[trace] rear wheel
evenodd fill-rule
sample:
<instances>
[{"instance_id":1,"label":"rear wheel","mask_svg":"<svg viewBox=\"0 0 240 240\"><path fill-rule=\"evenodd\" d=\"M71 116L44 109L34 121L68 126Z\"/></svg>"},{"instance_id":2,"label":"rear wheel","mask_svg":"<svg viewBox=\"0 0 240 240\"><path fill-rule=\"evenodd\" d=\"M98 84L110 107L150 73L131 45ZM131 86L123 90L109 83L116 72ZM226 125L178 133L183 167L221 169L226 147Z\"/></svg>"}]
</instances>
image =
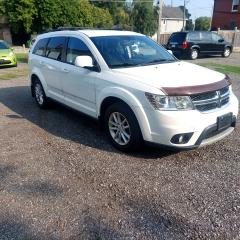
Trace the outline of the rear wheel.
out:
<instances>
[{"instance_id":1,"label":"rear wheel","mask_svg":"<svg viewBox=\"0 0 240 240\"><path fill-rule=\"evenodd\" d=\"M223 54L221 55L226 58L230 56L231 54L231 49L228 47L227 46L224 50Z\"/></svg>"},{"instance_id":2,"label":"rear wheel","mask_svg":"<svg viewBox=\"0 0 240 240\"><path fill-rule=\"evenodd\" d=\"M33 91L34 97L36 102L39 107L45 109L43 108L47 108L48 104L48 100L45 94L44 90L40 81L39 80L35 80L33 83Z\"/></svg>"},{"instance_id":3,"label":"rear wheel","mask_svg":"<svg viewBox=\"0 0 240 240\"><path fill-rule=\"evenodd\" d=\"M190 58L193 60L196 60L197 59L199 55L199 51L196 49L192 49L190 54Z\"/></svg>"},{"instance_id":4,"label":"rear wheel","mask_svg":"<svg viewBox=\"0 0 240 240\"><path fill-rule=\"evenodd\" d=\"M122 151L127 151L136 150L142 143L142 137L140 128L137 120L134 114L130 108L125 104L120 102L119 102L110 106L107 110L105 114L105 128L107 132L107 134L112 144L118 149Z\"/></svg>"}]
</instances>

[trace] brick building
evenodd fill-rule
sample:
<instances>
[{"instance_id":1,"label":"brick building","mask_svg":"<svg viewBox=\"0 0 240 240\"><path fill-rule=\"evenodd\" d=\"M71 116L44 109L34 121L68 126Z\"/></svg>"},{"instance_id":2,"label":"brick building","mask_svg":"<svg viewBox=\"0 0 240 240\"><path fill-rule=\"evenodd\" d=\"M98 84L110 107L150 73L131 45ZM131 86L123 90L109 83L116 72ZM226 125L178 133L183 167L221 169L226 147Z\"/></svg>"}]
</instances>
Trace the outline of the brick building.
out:
<instances>
[{"instance_id":1,"label":"brick building","mask_svg":"<svg viewBox=\"0 0 240 240\"><path fill-rule=\"evenodd\" d=\"M214 2L214 6L212 24L212 30L217 30L215 29L220 28L226 30L233 30L236 26L239 30L240 28L240 0L215 0Z\"/></svg>"}]
</instances>

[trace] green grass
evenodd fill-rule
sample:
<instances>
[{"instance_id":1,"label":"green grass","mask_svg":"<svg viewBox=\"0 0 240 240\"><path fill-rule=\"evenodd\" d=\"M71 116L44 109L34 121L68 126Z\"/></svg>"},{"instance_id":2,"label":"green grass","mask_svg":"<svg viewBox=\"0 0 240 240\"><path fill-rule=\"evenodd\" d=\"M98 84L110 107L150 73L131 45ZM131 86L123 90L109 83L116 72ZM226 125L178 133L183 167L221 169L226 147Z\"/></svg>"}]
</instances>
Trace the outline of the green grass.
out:
<instances>
[{"instance_id":1,"label":"green grass","mask_svg":"<svg viewBox=\"0 0 240 240\"><path fill-rule=\"evenodd\" d=\"M222 73L227 74L231 73L240 74L240 67L236 66L226 65L218 64L210 62L208 63L204 63L198 64L204 67L210 68L214 70L218 71Z\"/></svg>"},{"instance_id":2,"label":"green grass","mask_svg":"<svg viewBox=\"0 0 240 240\"><path fill-rule=\"evenodd\" d=\"M28 61L28 53L16 53L17 59L18 62L23 63L27 63Z\"/></svg>"},{"instance_id":3,"label":"green grass","mask_svg":"<svg viewBox=\"0 0 240 240\"><path fill-rule=\"evenodd\" d=\"M26 77L28 73L28 70L26 69L22 69L20 70L16 68L15 69L13 72L10 68L9 70L5 71L2 74L0 71L0 80L8 80L21 77Z\"/></svg>"}]
</instances>

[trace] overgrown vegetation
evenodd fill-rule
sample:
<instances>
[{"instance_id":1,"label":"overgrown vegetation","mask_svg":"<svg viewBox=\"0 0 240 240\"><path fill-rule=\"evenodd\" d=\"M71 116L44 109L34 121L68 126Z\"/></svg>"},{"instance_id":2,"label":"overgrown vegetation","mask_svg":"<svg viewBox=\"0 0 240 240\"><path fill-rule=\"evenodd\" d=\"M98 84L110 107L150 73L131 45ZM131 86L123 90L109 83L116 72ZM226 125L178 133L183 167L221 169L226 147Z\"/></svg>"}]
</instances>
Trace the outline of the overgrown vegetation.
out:
<instances>
[{"instance_id":1,"label":"overgrown vegetation","mask_svg":"<svg viewBox=\"0 0 240 240\"><path fill-rule=\"evenodd\" d=\"M240 74L240 67L236 66L228 65L223 65L210 62L208 63L203 63L199 64L199 65L210 68L214 70L218 71L225 74L231 73Z\"/></svg>"},{"instance_id":2,"label":"overgrown vegetation","mask_svg":"<svg viewBox=\"0 0 240 240\"><path fill-rule=\"evenodd\" d=\"M37 34L50 29L62 26L69 26L93 28L93 27L104 28L122 28L137 31L149 35L151 35L155 33L157 29L157 7L154 6L153 1L148 1L136 0L123 2L116 0L116 1L72 0L0 0L0 12L6 15L8 21L12 29L13 34L15 34L15 39L24 39L24 44L31 34Z\"/></svg>"},{"instance_id":3,"label":"overgrown vegetation","mask_svg":"<svg viewBox=\"0 0 240 240\"><path fill-rule=\"evenodd\" d=\"M17 61L23 63L27 63L28 61L28 54L26 53L16 53Z\"/></svg>"}]
</instances>

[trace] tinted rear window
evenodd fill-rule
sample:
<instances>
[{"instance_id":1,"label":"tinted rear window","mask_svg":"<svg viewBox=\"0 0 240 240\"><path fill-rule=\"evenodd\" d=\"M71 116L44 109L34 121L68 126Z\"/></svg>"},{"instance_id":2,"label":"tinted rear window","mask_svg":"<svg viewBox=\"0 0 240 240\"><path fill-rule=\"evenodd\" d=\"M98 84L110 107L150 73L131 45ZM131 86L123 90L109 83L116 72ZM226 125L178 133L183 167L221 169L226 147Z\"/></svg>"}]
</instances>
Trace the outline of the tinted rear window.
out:
<instances>
[{"instance_id":1,"label":"tinted rear window","mask_svg":"<svg viewBox=\"0 0 240 240\"><path fill-rule=\"evenodd\" d=\"M49 38L44 38L46 39L41 39L39 40L34 48L33 53L34 54L42 56L44 56L45 52L45 49L48 42Z\"/></svg>"},{"instance_id":2,"label":"tinted rear window","mask_svg":"<svg viewBox=\"0 0 240 240\"><path fill-rule=\"evenodd\" d=\"M180 43L180 44L184 42L186 38L186 33L173 33L170 38L169 41L171 43Z\"/></svg>"}]
</instances>

